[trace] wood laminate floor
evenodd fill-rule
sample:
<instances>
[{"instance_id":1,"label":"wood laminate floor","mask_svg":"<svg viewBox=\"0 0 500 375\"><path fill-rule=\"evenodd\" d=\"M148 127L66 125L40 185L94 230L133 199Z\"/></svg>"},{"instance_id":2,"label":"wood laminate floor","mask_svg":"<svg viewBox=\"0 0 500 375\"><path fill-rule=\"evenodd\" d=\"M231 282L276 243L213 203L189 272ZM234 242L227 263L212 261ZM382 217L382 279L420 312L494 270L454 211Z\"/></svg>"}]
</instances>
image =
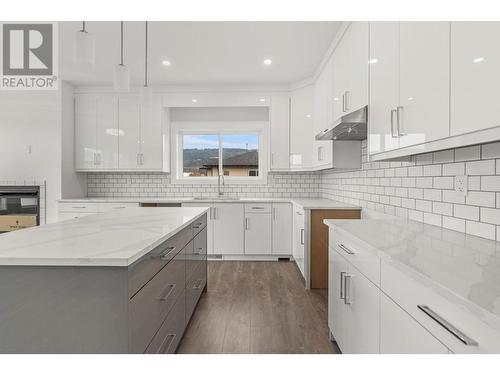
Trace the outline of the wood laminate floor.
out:
<instances>
[{"instance_id":1,"label":"wood laminate floor","mask_svg":"<svg viewBox=\"0 0 500 375\"><path fill-rule=\"evenodd\" d=\"M297 269L293 262L257 262L211 261L208 265L208 291L202 296L177 352L195 354L214 353L338 353L338 348L329 339L327 323L327 290L305 290Z\"/></svg>"}]
</instances>

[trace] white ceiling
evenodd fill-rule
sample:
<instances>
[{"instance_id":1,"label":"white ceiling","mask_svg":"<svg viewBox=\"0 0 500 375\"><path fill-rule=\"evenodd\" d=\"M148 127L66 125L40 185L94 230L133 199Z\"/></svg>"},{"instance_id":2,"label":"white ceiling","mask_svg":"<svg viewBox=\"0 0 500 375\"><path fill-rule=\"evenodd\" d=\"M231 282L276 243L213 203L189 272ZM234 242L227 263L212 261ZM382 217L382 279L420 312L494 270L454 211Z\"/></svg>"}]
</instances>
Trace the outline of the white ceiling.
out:
<instances>
[{"instance_id":1,"label":"white ceiling","mask_svg":"<svg viewBox=\"0 0 500 375\"><path fill-rule=\"evenodd\" d=\"M289 84L311 76L320 62L340 27L341 22L149 22L149 73L151 85L185 85L242 84L258 85ZM87 32L94 34L96 46L96 63L92 71L76 66L73 60L74 33L82 27L80 22L61 22L59 27L60 43L60 77L78 85L112 85L114 66L119 63L120 33L120 22L87 22ZM144 22L124 22L124 63L130 67L132 85L142 85L144 74ZM272 66L264 66L263 61L266 57L273 60ZM167 68L161 64L164 59L170 60L173 64Z\"/></svg>"}]
</instances>

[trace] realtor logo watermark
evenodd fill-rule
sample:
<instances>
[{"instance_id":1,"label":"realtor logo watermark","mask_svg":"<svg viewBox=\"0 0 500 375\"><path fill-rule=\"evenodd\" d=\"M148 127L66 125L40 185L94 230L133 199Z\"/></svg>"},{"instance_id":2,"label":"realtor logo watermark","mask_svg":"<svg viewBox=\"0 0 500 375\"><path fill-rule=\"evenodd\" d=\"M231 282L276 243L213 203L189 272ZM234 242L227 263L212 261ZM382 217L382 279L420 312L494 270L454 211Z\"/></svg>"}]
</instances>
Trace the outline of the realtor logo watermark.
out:
<instances>
[{"instance_id":1,"label":"realtor logo watermark","mask_svg":"<svg viewBox=\"0 0 500 375\"><path fill-rule=\"evenodd\" d=\"M0 54L0 89L7 90L54 90L58 88L57 24L48 22L37 22L35 23L0 23Z\"/></svg>"}]
</instances>

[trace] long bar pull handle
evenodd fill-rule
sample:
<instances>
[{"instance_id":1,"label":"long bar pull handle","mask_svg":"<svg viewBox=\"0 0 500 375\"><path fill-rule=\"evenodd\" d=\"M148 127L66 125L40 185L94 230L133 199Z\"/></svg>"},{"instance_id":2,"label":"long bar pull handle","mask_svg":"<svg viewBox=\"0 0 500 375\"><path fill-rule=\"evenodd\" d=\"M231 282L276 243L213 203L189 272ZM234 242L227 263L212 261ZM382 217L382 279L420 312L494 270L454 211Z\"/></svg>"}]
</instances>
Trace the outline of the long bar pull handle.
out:
<instances>
[{"instance_id":1,"label":"long bar pull handle","mask_svg":"<svg viewBox=\"0 0 500 375\"><path fill-rule=\"evenodd\" d=\"M161 293L159 298L157 299L163 302L164 301L166 301L175 288L176 286L176 284L169 284L165 290Z\"/></svg>"},{"instance_id":2,"label":"long bar pull handle","mask_svg":"<svg viewBox=\"0 0 500 375\"><path fill-rule=\"evenodd\" d=\"M276 208L273 208L273 220L276 220L277 216L276 218Z\"/></svg>"},{"instance_id":3,"label":"long bar pull handle","mask_svg":"<svg viewBox=\"0 0 500 375\"><path fill-rule=\"evenodd\" d=\"M440 316L434 311L426 305L417 305L417 307L432 319L444 328L450 333L464 344L470 346L477 346L478 342L472 339L446 320Z\"/></svg>"},{"instance_id":4,"label":"long bar pull handle","mask_svg":"<svg viewBox=\"0 0 500 375\"><path fill-rule=\"evenodd\" d=\"M346 272L343 272L343 270L340 274L340 299L345 300L344 279Z\"/></svg>"},{"instance_id":5,"label":"long bar pull handle","mask_svg":"<svg viewBox=\"0 0 500 375\"><path fill-rule=\"evenodd\" d=\"M350 292L351 278L352 276L346 273L344 277L344 303L349 305L350 304L352 303L352 298L351 300Z\"/></svg>"},{"instance_id":6,"label":"long bar pull handle","mask_svg":"<svg viewBox=\"0 0 500 375\"><path fill-rule=\"evenodd\" d=\"M176 334L168 334L164 339L157 352L157 354L163 353L161 354L163 354L167 352L171 345L173 343L176 336Z\"/></svg>"},{"instance_id":7,"label":"long bar pull handle","mask_svg":"<svg viewBox=\"0 0 500 375\"><path fill-rule=\"evenodd\" d=\"M300 229L300 237L301 245L304 245L304 229Z\"/></svg>"},{"instance_id":8,"label":"long bar pull handle","mask_svg":"<svg viewBox=\"0 0 500 375\"><path fill-rule=\"evenodd\" d=\"M397 113L397 126L398 136L405 136L406 134L404 131L404 120L403 111L404 107L402 106L398 106L396 111Z\"/></svg>"},{"instance_id":9,"label":"long bar pull handle","mask_svg":"<svg viewBox=\"0 0 500 375\"><path fill-rule=\"evenodd\" d=\"M392 138L398 138L398 134L396 133L395 132L395 118L397 115L397 110L393 109L392 109L390 113L391 129L391 134Z\"/></svg>"},{"instance_id":10,"label":"long bar pull handle","mask_svg":"<svg viewBox=\"0 0 500 375\"><path fill-rule=\"evenodd\" d=\"M345 100L346 102L345 97L345 92L342 96L342 111L345 112L346 112L346 107Z\"/></svg>"},{"instance_id":11,"label":"long bar pull handle","mask_svg":"<svg viewBox=\"0 0 500 375\"><path fill-rule=\"evenodd\" d=\"M160 254L158 257L162 260L167 260L168 255L176 249L176 247L174 246L170 247L169 247L161 253Z\"/></svg>"},{"instance_id":12,"label":"long bar pull handle","mask_svg":"<svg viewBox=\"0 0 500 375\"><path fill-rule=\"evenodd\" d=\"M248 230L249 230L249 218L245 218L245 229Z\"/></svg>"},{"instance_id":13,"label":"long bar pull handle","mask_svg":"<svg viewBox=\"0 0 500 375\"><path fill-rule=\"evenodd\" d=\"M348 112L350 109L350 100L351 92L349 91L345 91L345 95L344 93L345 99L345 112Z\"/></svg>"},{"instance_id":14,"label":"long bar pull handle","mask_svg":"<svg viewBox=\"0 0 500 375\"><path fill-rule=\"evenodd\" d=\"M341 243L340 244L339 242L338 247L350 255L354 255L356 253L354 252L348 248L348 247Z\"/></svg>"}]
</instances>

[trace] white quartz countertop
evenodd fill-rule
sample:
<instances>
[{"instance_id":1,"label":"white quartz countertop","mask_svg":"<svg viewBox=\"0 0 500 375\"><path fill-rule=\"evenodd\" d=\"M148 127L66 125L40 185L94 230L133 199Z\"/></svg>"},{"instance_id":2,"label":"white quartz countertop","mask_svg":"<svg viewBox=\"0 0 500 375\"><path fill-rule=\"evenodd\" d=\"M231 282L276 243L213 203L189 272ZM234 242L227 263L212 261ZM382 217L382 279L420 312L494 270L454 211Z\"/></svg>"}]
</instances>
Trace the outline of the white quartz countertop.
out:
<instances>
[{"instance_id":1,"label":"white quartz countertop","mask_svg":"<svg viewBox=\"0 0 500 375\"><path fill-rule=\"evenodd\" d=\"M344 232L360 240L378 252L382 262L390 262L405 272L435 283L437 287L443 288L454 295L495 315L500 318L500 242L490 240L426 224L404 219L388 220L325 220L325 224L336 227L339 231Z\"/></svg>"},{"instance_id":2,"label":"white quartz countertop","mask_svg":"<svg viewBox=\"0 0 500 375\"><path fill-rule=\"evenodd\" d=\"M53 266L128 266L145 254L190 224L206 212L207 208L190 207L158 208L154 209L137 207L83 217L7 233L0 235L0 265Z\"/></svg>"},{"instance_id":3,"label":"white quartz countertop","mask_svg":"<svg viewBox=\"0 0 500 375\"><path fill-rule=\"evenodd\" d=\"M322 198L260 198L244 197L236 199L228 199L227 197L223 199L211 198L196 199L192 197L168 198L159 197L159 198L150 197L146 198L135 197L125 198L85 198L65 199L59 200L59 202L84 203L90 202L99 203L188 203L186 202L193 203L199 202L200 204L205 202L236 203L242 203L259 202L263 203L284 202L296 204L304 209L348 209L359 210L361 207L328 199Z\"/></svg>"}]
</instances>

